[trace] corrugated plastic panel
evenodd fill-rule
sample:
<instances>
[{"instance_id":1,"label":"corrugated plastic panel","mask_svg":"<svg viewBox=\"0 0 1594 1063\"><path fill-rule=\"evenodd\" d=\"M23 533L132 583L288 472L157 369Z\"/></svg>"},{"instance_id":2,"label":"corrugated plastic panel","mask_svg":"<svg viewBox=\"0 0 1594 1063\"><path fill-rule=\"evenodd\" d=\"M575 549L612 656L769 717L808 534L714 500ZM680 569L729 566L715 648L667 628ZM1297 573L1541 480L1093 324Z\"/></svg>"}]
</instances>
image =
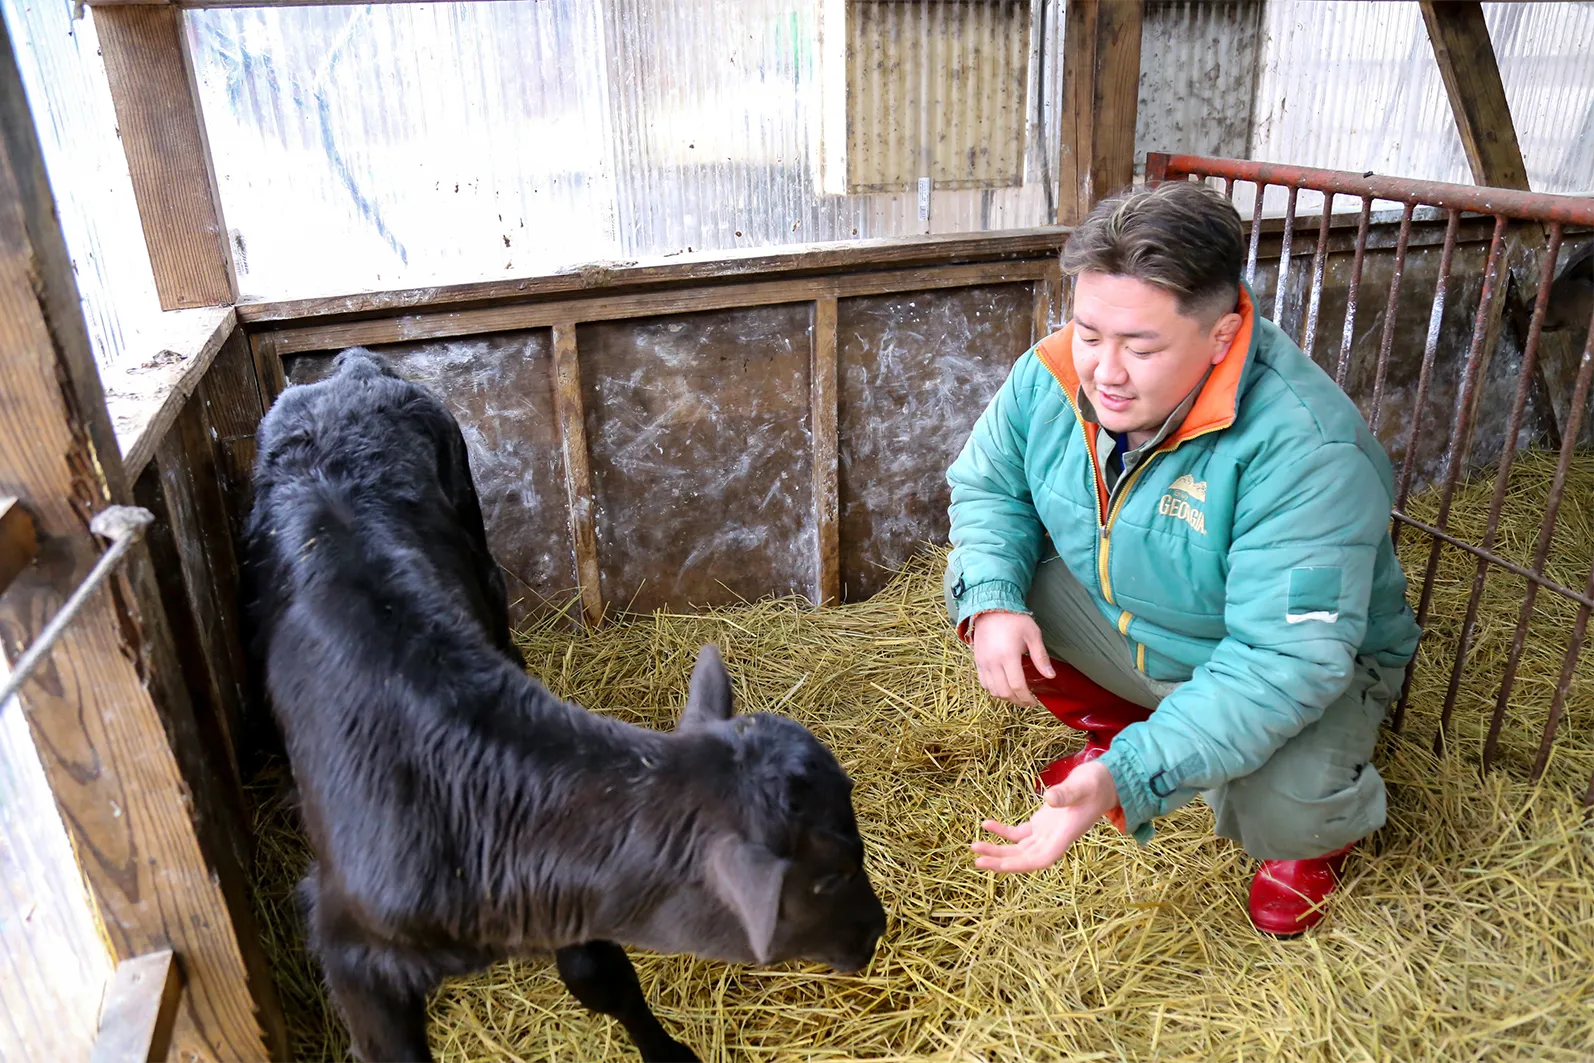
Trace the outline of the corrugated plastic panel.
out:
<instances>
[{"instance_id":1,"label":"corrugated plastic panel","mask_svg":"<svg viewBox=\"0 0 1594 1063\"><path fill-rule=\"evenodd\" d=\"M1039 62L1041 38L1057 41L1060 3L1035 3L1024 62L1025 103L1004 98L991 107L1022 106L1026 131L1022 185L934 191L928 220L920 217L917 190L846 196L822 192L822 0L543 0L538 2L204 10L187 13L205 117L244 292L251 297L276 297L529 274L596 259L647 259L683 253L922 232L982 230L1042 224L1052 216L1056 113L1055 100L1055 61ZM964 21L980 19L990 0L965 0Z\"/></svg>"},{"instance_id":2,"label":"corrugated plastic panel","mask_svg":"<svg viewBox=\"0 0 1594 1063\"><path fill-rule=\"evenodd\" d=\"M1244 158L1248 150L1264 9L1263 0L1227 0L1203 2L1153 0L1144 7L1136 139L1136 173L1143 176L1145 152L1154 151Z\"/></svg>"},{"instance_id":3,"label":"corrugated plastic panel","mask_svg":"<svg viewBox=\"0 0 1594 1063\"><path fill-rule=\"evenodd\" d=\"M28 3L24 0L0 0L0 6L22 77L75 275L93 351L103 369L130 355L145 356L163 331L158 298L98 45L91 18L74 21L67 0Z\"/></svg>"},{"instance_id":4,"label":"corrugated plastic panel","mask_svg":"<svg viewBox=\"0 0 1594 1063\"><path fill-rule=\"evenodd\" d=\"M1266 161L1468 183L1471 175L1420 11L1415 4L1271 0L1267 6L1250 157ZM1594 4L1538 4L1492 3L1483 6L1532 186L1536 191L1570 193L1594 191ZM1304 214L1320 211L1320 195L1302 192L1297 210ZM1270 191L1264 213L1282 214L1286 193ZM1250 190L1243 187L1236 194L1237 207L1250 211ZM1340 212L1360 209L1358 202L1341 196L1335 206Z\"/></svg>"}]
</instances>

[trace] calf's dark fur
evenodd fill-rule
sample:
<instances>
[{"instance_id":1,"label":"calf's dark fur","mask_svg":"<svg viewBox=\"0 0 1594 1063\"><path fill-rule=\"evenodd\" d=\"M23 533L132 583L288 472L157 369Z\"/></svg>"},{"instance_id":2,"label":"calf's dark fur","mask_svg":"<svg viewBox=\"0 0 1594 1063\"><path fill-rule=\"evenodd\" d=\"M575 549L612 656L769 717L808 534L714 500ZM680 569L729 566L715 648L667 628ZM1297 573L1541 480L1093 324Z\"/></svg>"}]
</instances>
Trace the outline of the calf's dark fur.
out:
<instances>
[{"instance_id":1,"label":"calf's dark fur","mask_svg":"<svg viewBox=\"0 0 1594 1063\"><path fill-rule=\"evenodd\" d=\"M808 958L847 972L866 965L884 928L884 913L866 873L846 775L826 748L794 720L767 714L733 716L730 682L714 646L699 653L686 704L673 734L634 727L558 700L527 674L509 635L505 586L491 554L460 428L436 397L358 347L340 354L327 380L286 389L262 422L245 553L255 648L286 746L316 861L302 885L312 945L359 1057L368 1060L428 1060L424 1001L437 982L515 954L553 949L563 982L585 1006L621 1020L645 1059L695 1059L661 1027L643 997L624 945L746 963Z\"/></svg>"}]
</instances>

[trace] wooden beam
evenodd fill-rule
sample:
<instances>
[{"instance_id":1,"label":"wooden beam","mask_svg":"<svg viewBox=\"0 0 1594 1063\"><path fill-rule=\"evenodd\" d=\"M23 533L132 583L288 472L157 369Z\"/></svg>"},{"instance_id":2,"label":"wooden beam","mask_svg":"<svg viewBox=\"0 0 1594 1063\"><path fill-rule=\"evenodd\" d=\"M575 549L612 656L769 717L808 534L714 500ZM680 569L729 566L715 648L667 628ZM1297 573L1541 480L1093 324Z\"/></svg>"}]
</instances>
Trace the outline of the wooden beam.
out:
<instances>
[{"instance_id":1,"label":"wooden beam","mask_svg":"<svg viewBox=\"0 0 1594 1063\"><path fill-rule=\"evenodd\" d=\"M556 413L558 418L567 492L574 557L584 616L589 626L601 624L604 610L595 527L595 505L591 480L589 452L585 432L584 398L582 393L575 323L565 322L553 326Z\"/></svg>"},{"instance_id":2,"label":"wooden beam","mask_svg":"<svg viewBox=\"0 0 1594 1063\"><path fill-rule=\"evenodd\" d=\"M239 304L241 322L299 322L313 318L414 311L476 308L494 303L525 302L536 296L618 294L649 286L698 284L739 279L775 280L801 276L1032 259L1060 253L1068 232L1055 226L975 234L961 233L859 240L677 259L667 264L591 263L550 275L318 298Z\"/></svg>"},{"instance_id":3,"label":"wooden beam","mask_svg":"<svg viewBox=\"0 0 1594 1063\"><path fill-rule=\"evenodd\" d=\"M837 299L827 296L815 302L812 330L811 389L812 466L817 542L817 603L821 605L839 604L841 596L841 569L839 531L839 486Z\"/></svg>"},{"instance_id":4,"label":"wooden beam","mask_svg":"<svg viewBox=\"0 0 1594 1063\"><path fill-rule=\"evenodd\" d=\"M280 1009L256 929L236 845L242 825L229 815L204 756L146 550L141 544L130 551L116 577L89 600L18 694L56 802L94 899L107 944L119 960L170 947L179 956L189 986L175 1026L174 1049L204 1058L281 1059L287 1048ZM18 578L0 604L0 637L11 654L30 642L93 566L102 548L87 526L95 511L132 500L82 317L81 306L8 33L0 26L0 351L0 462L10 491L28 507L39 527L40 559Z\"/></svg>"},{"instance_id":5,"label":"wooden beam","mask_svg":"<svg viewBox=\"0 0 1594 1063\"><path fill-rule=\"evenodd\" d=\"M33 519L15 497L0 497L0 595L32 563L37 551L37 538Z\"/></svg>"},{"instance_id":6,"label":"wooden beam","mask_svg":"<svg viewBox=\"0 0 1594 1063\"><path fill-rule=\"evenodd\" d=\"M554 326L564 323L599 321L804 302L826 297L841 298L974 285L1030 282L1043 275L1048 263L1042 259L733 284L581 299L534 302L478 309L389 317L256 333L253 337L264 382L283 356L311 351L332 351L355 345L371 345Z\"/></svg>"},{"instance_id":7,"label":"wooden beam","mask_svg":"<svg viewBox=\"0 0 1594 1063\"><path fill-rule=\"evenodd\" d=\"M168 1056L182 985L180 973L171 949L163 950L124 960L118 966L105 995L99 1029L90 1058L90 1063L162 1063Z\"/></svg>"},{"instance_id":8,"label":"wooden beam","mask_svg":"<svg viewBox=\"0 0 1594 1063\"><path fill-rule=\"evenodd\" d=\"M95 12L94 20L161 306L164 310L234 303L237 297L236 280L184 34L181 11L174 6L141 4L103 7Z\"/></svg>"},{"instance_id":9,"label":"wooden beam","mask_svg":"<svg viewBox=\"0 0 1594 1063\"><path fill-rule=\"evenodd\" d=\"M1475 183L1488 186L1526 190L1530 189L1518 141L1481 4L1475 0L1422 0L1420 7Z\"/></svg>"},{"instance_id":10,"label":"wooden beam","mask_svg":"<svg viewBox=\"0 0 1594 1063\"><path fill-rule=\"evenodd\" d=\"M1141 43L1142 7L1140 0L1072 0L1066 5L1062 68L1062 124L1059 163L1058 224L1078 225L1100 199L1132 185Z\"/></svg>"}]
</instances>

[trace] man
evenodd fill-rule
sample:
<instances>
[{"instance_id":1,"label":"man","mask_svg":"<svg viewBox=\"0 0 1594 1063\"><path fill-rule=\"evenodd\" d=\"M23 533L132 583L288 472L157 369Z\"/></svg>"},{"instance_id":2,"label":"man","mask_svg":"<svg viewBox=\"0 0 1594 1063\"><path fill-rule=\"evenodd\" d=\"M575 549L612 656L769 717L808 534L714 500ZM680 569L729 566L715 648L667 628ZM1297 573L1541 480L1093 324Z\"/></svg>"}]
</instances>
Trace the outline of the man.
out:
<instances>
[{"instance_id":1,"label":"man","mask_svg":"<svg viewBox=\"0 0 1594 1063\"><path fill-rule=\"evenodd\" d=\"M1047 867L1103 815L1145 845L1155 820L1201 794L1215 811L1216 830L1262 861L1249 894L1251 920L1262 931L1288 937L1317 923L1351 846L1385 823L1384 783L1368 760L1419 635L1389 534L1393 478L1387 456L1348 397L1273 324L1262 318L1241 275L1244 230L1231 203L1204 185L1174 182L1105 200L1070 237L1062 261L1075 286L1073 320L1020 358L949 471L952 552L946 580L948 610L990 694L1020 704L1041 704L1088 735L1086 748L1043 771L1044 802L1025 825L983 824L1007 843L975 842L976 866L1011 873Z\"/></svg>"}]
</instances>

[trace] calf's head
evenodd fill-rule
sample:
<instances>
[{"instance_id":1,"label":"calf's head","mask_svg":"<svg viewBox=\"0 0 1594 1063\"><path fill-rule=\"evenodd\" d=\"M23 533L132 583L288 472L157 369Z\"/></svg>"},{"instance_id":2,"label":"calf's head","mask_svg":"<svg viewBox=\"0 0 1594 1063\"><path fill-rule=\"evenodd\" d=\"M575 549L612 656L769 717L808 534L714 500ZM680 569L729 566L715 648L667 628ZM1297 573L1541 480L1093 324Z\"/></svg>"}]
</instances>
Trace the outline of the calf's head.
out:
<instances>
[{"instance_id":1,"label":"calf's head","mask_svg":"<svg viewBox=\"0 0 1594 1063\"><path fill-rule=\"evenodd\" d=\"M733 915L740 926L725 927L717 950L721 958L764 964L800 958L824 963L844 972L866 967L885 928L885 912L864 868L864 851L851 800L852 782L829 751L811 732L793 720L770 713L734 717L730 683L717 649L710 644L699 652L688 702L677 726L679 734L699 733L727 744L737 769L730 783L732 799L718 829L704 838L703 873L707 887Z\"/></svg>"}]
</instances>

